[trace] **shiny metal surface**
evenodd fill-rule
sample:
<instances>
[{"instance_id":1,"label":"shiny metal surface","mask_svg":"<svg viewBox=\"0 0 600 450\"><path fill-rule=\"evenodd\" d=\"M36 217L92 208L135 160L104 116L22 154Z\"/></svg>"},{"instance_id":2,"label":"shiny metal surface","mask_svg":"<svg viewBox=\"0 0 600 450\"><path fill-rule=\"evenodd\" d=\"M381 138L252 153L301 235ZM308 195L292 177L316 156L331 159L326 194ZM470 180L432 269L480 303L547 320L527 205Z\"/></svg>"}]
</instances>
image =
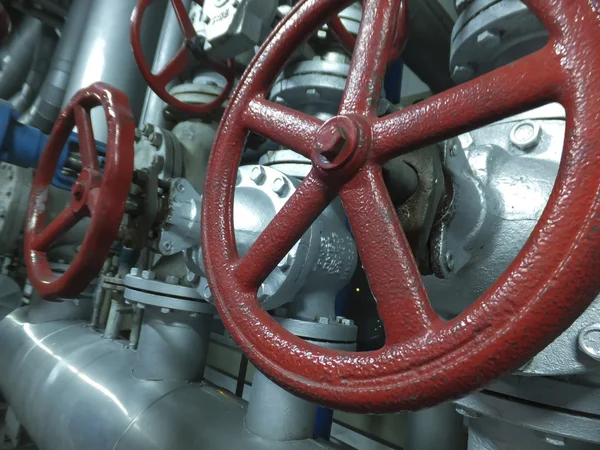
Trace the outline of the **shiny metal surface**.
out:
<instances>
[{"instance_id":1,"label":"shiny metal surface","mask_svg":"<svg viewBox=\"0 0 600 450\"><path fill-rule=\"evenodd\" d=\"M134 59L129 44L129 23L132 12L137 2L136 0L93 0L88 5L89 11L84 31L80 39L78 52L72 67L70 79L64 96L63 107L79 89L98 81L103 81L127 93L135 117L139 118L146 93L145 84ZM156 0L148 11L143 34L144 40L142 44L147 57L151 60L154 54L159 34L157 31L160 27L165 14L166 0ZM96 141L107 142L106 118L101 110L95 110L92 114L92 123ZM106 24L110 24L110 32L107 32Z\"/></svg>"},{"instance_id":2,"label":"shiny metal surface","mask_svg":"<svg viewBox=\"0 0 600 450\"><path fill-rule=\"evenodd\" d=\"M18 114L22 114L33 102L41 87L52 60L55 49L58 40L58 36L53 28L43 26L33 52L33 60L20 91L13 95L9 101Z\"/></svg>"},{"instance_id":3,"label":"shiny metal surface","mask_svg":"<svg viewBox=\"0 0 600 450\"><path fill-rule=\"evenodd\" d=\"M248 449L319 449L336 448L331 444L310 439L289 443L271 441L254 436L244 427L245 403L228 392L196 383L139 380L132 375L134 353L119 342L103 339L82 322L74 321L51 322L34 325L27 323L27 307L16 311L0 323L0 390L40 450L79 450L83 449L110 450L163 450L167 449L190 450L200 448L215 450Z\"/></svg>"},{"instance_id":4,"label":"shiny metal surface","mask_svg":"<svg viewBox=\"0 0 600 450\"><path fill-rule=\"evenodd\" d=\"M202 381L210 339L210 329L214 314L192 314L180 311L168 311L150 307L145 309L133 373L139 379L159 381L163 380L174 381Z\"/></svg>"},{"instance_id":5,"label":"shiny metal surface","mask_svg":"<svg viewBox=\"0 0 600 450\"><path fill-rule=\"evenodd\" d=\"M254 434L271 440L282 441L296 441L310 438L313 434L317 409L317 405L293 395L280 387L266 377L262 373L257 371L254 376L245 423L248 430Z\"/></svg>"},{"instance_id":6,"label":"shiny metal surface","mask_svg":"<svg viewBox=\"0 0 600 450\"><path fill-rule=\"evenodd\" d=\"M11 97L19 88L22 84L31 65L33 57L33 53L31 49L35 48L35 44L40 38L43 26L40 21L31 17L25 17L19 25L14 30L10 40L5 45L7 48L0 62L0 98L7 99Z\"/></svg>"},{"instance_id":7,"label":"shiny metal surface","mask_svg":"<svg viewBox=\"0 0 600 450\"><path fill-rule=\"evenodd\" d=\"M73 0L69 9L65 24L61 32L61 36L57 47L52 59L51 66L42 86L40 93L31 107L19 118L20 122L38 128L46 133L50 133L54 122L60 111L71 74L73 64L79 48L80 40L86 24L89 11L89 0Z\"/></svg>"},{"instance_id":8,"label":"shiny metal surface","mask_svg":"<svg viewBox=\"0 0 600 450\"><path fill-rule=\"evenodd\" d=\"M454 147L449 149L446 164L462 157L459 153L464 151L468 164L462 169L465 174L451 177L457 185L455 192L459 194L470 185L476 196L457 195L456 200L447 207L448 211L433 231L432 236L434 266L444 268L445 280L432 275L424 279L433 306L443 315L454 316L458 314L485 292L508 266L528 239L548 200L555 181L562 152L565 133L565 113L561 105L554 103L501 121L460 136ZM512 129L525 120L540 125L541 137L538 145L525 151L515 146L510 139ZM449 272L447 259L450 250L453 258L453 270ZM464 208L472 211L472 220L468 221L466 213L457 213ZM454 233L446 233L454 227Z\"/></svg>"},{"instance_id":9,"label":"shiny metal surface","mask_svg":"<svg viewBox=\"0 0 600 450\"><path fill-rule=\"evenodd\" d=\"M466 441L466 429L463 424L463 417L457 413L454 404L450 403L444 403L435 407L426 409L416 412L408 413L407 418L407 433L404 448L404 450L464 450Z\"/></svg>"},{"instance_id":10,"label":"shiny metal surface","mask_svg":"<svg viewBox=\"0 0 600 450\"><path fill-rule=\"evenodd\" d=\"M165 67L178 50L183 39L183 35L173 8L167 8L157 45L152 67L152 71L156 72ZM140 126L149 123L153 124L160 127L165 127L167 124L163 114L163 110L166 105L164 101L157 96L149 87L146 94L140 117ZM181 2L187 10L190 8L191 0L182 0Z\"/></svg>"}]
</instances>

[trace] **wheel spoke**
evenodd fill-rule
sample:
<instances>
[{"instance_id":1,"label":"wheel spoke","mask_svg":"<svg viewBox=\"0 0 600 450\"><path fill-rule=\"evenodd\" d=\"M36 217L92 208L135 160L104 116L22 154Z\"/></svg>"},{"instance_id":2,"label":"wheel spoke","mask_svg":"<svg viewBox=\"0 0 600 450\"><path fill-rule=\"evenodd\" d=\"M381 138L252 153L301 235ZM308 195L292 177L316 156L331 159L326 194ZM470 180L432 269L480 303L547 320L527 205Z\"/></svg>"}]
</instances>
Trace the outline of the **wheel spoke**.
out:
<instances>
[{"instance_id":1,"label":"wheel spoke","mask_svg":"<svg viewBox=\"0 0 600 450\"><path fill-rule=\"evenodd\" d=\"M245 124L248 129L264 137L274 141L310 159L314 146L314 137L323 123L321 120L284 106L269 101L258 97L251 101L245 115Z\"/></svg>"},{"instance_id":2,"label":"wheel spoke","mask_svg":"<svg viewBox=\"0 0 600 450\"><path fill-rule=\"evenodd\" d=\"M67 232L82 219L86 216L82 213L76 213L69 207L67 207L47 226L34 239L31 246L33 250L44 252L48 250L51 245L62 235Z\"/></svg>"},{"instance_id":3,"label":"wheel spoke","mask_svg":"<svg viewBox=\"0 0 600 450\"><path fill-rule=\"evenodd\" d=\"M179 0L170 0L173 7L179 23L184 35L186 39L191 39L196 36L196 32L190 19L189 14L183 3Z\"/></svg>"},{"instance_id":4,"label":"wheel spoke","mask_svg":"<svg viewBox=\"0 0 600 450\"><path fill-rule=\"evenodd\" d=\"M562 79L560 64L552 46L549 46L512 64L506 66L405 109L377 120L373 128L373 157L379 164L406 153L441 141L544 104L557 99Z\"/></svg>"},{"instance_id":5,"label":"wheel spoke","mask_svg":"<svg viewBox=\"0 0 600 450\"><path fill-rule=\"evenodd\" d=\"M87 110L80 105L76 105L74 108L75 121L78 129L79 147L79 151L83 168L93 169L94 170L99 171L98 159L92 124Z\"/></svg>"},{"instance_id":6,"label":"wheel spoke","mask_svg":"<svg viewBox=\"0 0 600 450\"><path fill-rule=\"evenodd\" d=\"M187 47L184 44L162 70L157 74L155 76L161 87L165 87L169 83L181 74L188 66L190 62L190 53Z\"/></svg>"},{"instance_id":7,"label":"wheel spoke","mask_svg":"<svg viewBox=\"0 0 600 450\"><path fill-rule=\"evenodd\" d=\"M236 274L242 282L258 287L269 275L283 258L303 235L322 212L337 195L337 188L326 185L312 170L299 187L237 264Z\"/></svg>"},{"instance_id":8,"label":"wheel spoke","mask_svg":"<svg viewBox=\"0 0 600 450\"><path fill-rule=\"evenodd\" d=\"M403 4L404 0L364 0L362 20L354 51L350 69L340 110L340 114L359 114L367 116L375 116L379 102L389 56L392 52L392 46L397 45L396 36L406 36L405 32L396 33L399 25L398 16L404 13Z\"/></svg>"},{"instance_id":9,"label":"wheel spoke","mask_svg":"<svg viewBox=\"0 0 600 450\"><path fill-rule=\"evenodd\" d=\"M341 190L340 195L350 223L361 259L369 281L370 287L377 301L379 312L383 322L386 334L386 343L397 343L417 336L421 336L441 321L431 307L414 257L384 183L381 168L374 166L367 166Z\"/></svg>"}]
</instances>

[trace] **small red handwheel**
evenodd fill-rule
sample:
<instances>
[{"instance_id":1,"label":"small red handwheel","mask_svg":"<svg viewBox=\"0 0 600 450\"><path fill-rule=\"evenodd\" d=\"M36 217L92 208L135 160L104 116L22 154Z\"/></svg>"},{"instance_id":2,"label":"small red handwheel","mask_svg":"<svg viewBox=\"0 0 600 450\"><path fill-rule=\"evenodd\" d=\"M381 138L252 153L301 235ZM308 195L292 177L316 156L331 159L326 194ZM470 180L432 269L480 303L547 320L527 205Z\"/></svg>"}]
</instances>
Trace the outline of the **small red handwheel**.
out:
<instances>
[{"instance_id":1,"label":"small red handwheel","mask_svg":"<svg viewBox=\"0 0 600 450\"><path fill-rule=\"evenodd\" d=\"M135 122L127 97L122 91L103 83L97 83L78 92L60 114L44 149L36 171L31 192L25 232L25 255L29 280L42 297L48 300L74 297L84 290L100 271L112 245L116 238L123 218L133 174ZM46 223L46 206L49 190L63 148L75 125L77 126L82 169L77 181L73 184L70 204L51 223ZM46 252L57 239L85 217L91 217L89 226L81 247L71 265L63 275L57 276L51 271ZM108 128L104 169L100 170L93 132L90 111L96 106L102 106L105 112Z\"/></svg>"},{"instance_id":2,"label":"small red handwheel","mask_svg":"<svg viewBox=\"0 0 600 450\"><path fill-rule=\"evenodd\" d=\"M419 409L466 394L515 369L564 331L588 307L600 290L600 128L597 123L600 112L600 17L595 3L587 0L523 0L548 28L550 41L543 49L488 74L385 117L376 116L386 65L397 35L407 36L396 29L404 0L363 0L363 16L338 117L325 122L266 100L265 94L295 48L353 0L306 0L299 3L271 34L245 73L225 113L210 158L203 204L203 252L211 290L226 327L252 363L284 388L309 400L338 409L365 412L384 412ZM431 307L422 279L382 177L382 164L393 158L554 100L560 102L567 111L566 141L559 173L549 202L530 238L508 269L480 299L456 318L445 322ZM259 305L256 290L334 197L340 195L386 331L386 344L380 351L350 353L315 346L287 332ZM262 135L311 159L314 166L292 197L243 257L238 256L234 237L233 203L237 169L249 130Z\"/></svg>"},{"instance_id":3,"label":"small red handwheel","mask_svg":"<svg viewBox=\"0 0 600 450\"><path fill-rule=\"evenodd\" d=\"M192 104L180 101L168 92L167 85L185 71L195 59L195 53L202 50L197 48L199 40L186 8L180 0L170 0L180 26L184 36L184 41L182 46L169 62L157 74L153 73L144 56L142 46L141 31L143 15L147 8L152 4L153 0L139 0L132 14L131 21L131 44L135 60L142 75L154 93L171 106L185 113L195 116L202 116L213 112L220 107L228 97L233 87L235 78L234 63L231 59L225 64L206 58L207 62L213 70L225 77L226 85L220 95L212 102L205 104ZM194 0L199 5L203 6L203 0Z\"/></svg>"}]
</instances>

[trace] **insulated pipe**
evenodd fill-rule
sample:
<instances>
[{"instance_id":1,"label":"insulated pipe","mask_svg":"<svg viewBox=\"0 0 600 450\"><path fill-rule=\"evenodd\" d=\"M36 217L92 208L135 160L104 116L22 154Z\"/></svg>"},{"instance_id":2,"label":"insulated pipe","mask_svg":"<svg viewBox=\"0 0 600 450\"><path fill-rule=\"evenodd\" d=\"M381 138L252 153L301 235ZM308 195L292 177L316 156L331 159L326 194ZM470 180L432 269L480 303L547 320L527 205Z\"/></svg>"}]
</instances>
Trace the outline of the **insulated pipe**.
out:
<instances>
[{"instance_id":1,"label":"insulated pipe","mask_svg":"<svg viewBox=\"0 0 600 450\"><path fill-rule=\"evenodd\" d=\"M25 81L19 92L12 96L9 101L12 105L15 111L20 115L31 105L39 91L43 81L48 71L57 42L57 36L55 30L45 25L42 29L40 38L35 45L33 60Z\"/></svg>"},{"instance_id":2,"label":"insulated pipe","mask_svg":"<svg viewBox=\"0 0 600 450\"><path fill-rule=\"evenodd\" d=\"M463 417L457 413L453 403L445 403L434 407L416 412L408 413L407 420L407 433L405 446L405 450L466 450L466 430L463 424Z\"/></svg>"},{"instance_id":3,"label":"insulated pipe","mask_svg":"<svg viewBox=\"0 0 600 450\"><path fill-rule=\"evenodd\" d=\"M11 97L19 88L24 80L33 60L33 49L40 38L42 30L42 24L39 20L29 17L25 17L21 23L16 29L8 45L7 53L3 57L0 63L0 98L7 99Z\"/></svg>"},{"instance_id":4,"label":"insulated pipe","mask_svg":"<svg viewBox=\"0 0 600 450\"><path fill-rule=\"evenodd\" d=\"M201 381L203 377L210 340L210 333L213 314L194 314L193 318L188 312L175 311L161 312L158 308L147 307L144 312L139 341L136 361L133 372L137 378L147 380L196 381Z\"/></svg>"},{"instance_id":5,"label":"insulated pipe","mask_svg":"<svg viewBox=\"0 0 600 450\"><path fill-rule=\"evenodd\" d=\"M246 427L251 433L264 438L279 441L294 441L308 439L313 435L317 410L317 405L295 396L277 385L257 370L253 379L246 421Z\"/></svg>"},{"instance_id":6,"label":"insulated pipe","mask_svg":"<svg viewBox=\"0 0 600 450\"><path fill-rule=\"evenodd\" d=\"M88 2L89 14L79 44L79 50L73 65L72 71L63 102L64 107L77 91L98 81L107 83L121 90L127 94L134 116L139 119L147 86L136 65L130 45L130 18L138 0L92 0ZM146 12L142 31L143 45L147 60L152 60L154 55L167 0L155 0ZM96 141L106 142L107 134L105 112L97 107L92 112L92 124Z\"/></svg>"},{"instance_id":7,"label":"insulated pipe","mask_svg":"<svg viewBox=\"0 0 600 450\"><path fill-rule=\"evenodd\" d=\"M168 7L163 23L152 67L152 73L158 73L168 63L182 45L183 39L182 31L176 16L174 8ZM140 125L150 123L165 129L167 124L163 114L165 102L161 99L148 87L140 119ZM182 0L181 2L188 12L192 1L191 0Z\"/></svg>"},{"instance_id":8,"label":"insulated pipe","mask_svg":"<svg viewBox=\"0 0 600 450\"><path fill-rule=\"evenodd\" d=\"M82 34L86 24L89 11L89 0L74 0L69 10L66 22L61 33L61 37L52 60L52 64L39 95L32 106L19 120L20 122L37 128L49 135L57 116L60 112L66 90L70 77L73 64L78 51Z\"/></svg>"},{"instance_id":9,"label":"insulated pipe","mask_svg":"<svg viewBox=\"0 0 600 450\"><path fill-rule=\"evenodd\" d=\"M0 322L0 390L39 450L136 450L193 449L228 450L234 449L255 450L319 450L340 448L328 442L310 439L292 442L271 441L252 435L244 426L245 402L226 391L201 384L175 381L146 381L135 378L132 373L134 353L121 342L104 339L81 321L62 321L31 324L27 321L27 308L21 308Z\"/></svg>"}]
</instances>

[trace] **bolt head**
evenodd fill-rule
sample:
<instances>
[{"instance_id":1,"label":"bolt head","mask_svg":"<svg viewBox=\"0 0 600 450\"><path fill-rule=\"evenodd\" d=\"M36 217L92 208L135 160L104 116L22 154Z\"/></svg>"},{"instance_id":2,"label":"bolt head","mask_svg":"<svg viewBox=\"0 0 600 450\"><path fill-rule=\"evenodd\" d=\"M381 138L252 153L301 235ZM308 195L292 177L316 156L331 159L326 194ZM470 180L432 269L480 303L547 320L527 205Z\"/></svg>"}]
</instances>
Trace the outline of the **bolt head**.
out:
<instances>
[{"instance_id":1,"label":"bolt head","mask_svg":"<svg viewBox=\"0 0 600 450\"><path fill-rule=\"evenodd\" d=\"M160 312L164 314L168 314L172 312L172 310L168 308L160 308Z\"/></svg>"},{"instance_id":2,"label":"bolt head","mask_svg":"<svg viewBox=\"0 0 600 450\"><path fill-rule=\"evenodd\" d=\"M179 181L181 182L176 183L176 188L178 192L183 193L185 192L185 187L183 183L183 182Z\"/></svg>"},{"instance_id":3,"label":"bolt head","mask_svg":"<svg viewBox=\"0 0 600 450\"><path fill-rule=\"evenodd\" d=\"M179 279L179 278L175 276L170 275L165 278L166 283L173 285L178 285L180 280Z\"/></svg>"},{"instance_id":4,"label":"bolt head","mask_svg":"<svg viewBox=\"0 0 600 450\"><path fill-rule=\"evenodd\" d=\"M164 252L168 254L171 253L172 247L173 249L173 243L170 241L168 240L161 243L161 246Z\"/></svg>"},{"instance_id":5,"label":"bolt head","mask_svg":"<svg viewBox=\"0 0 600 450\"><path fill-rule=\"evenodd\" d=\"M155 280L156 276L156 275L153 271L145 270L142 273L142 278L148 280Z\"/></svg>"},{"instance_id":6,"label":"bolt head","mask_svg":"<svg viewBox=\"0 0 600 450\"><path fill-rule=\"evenodd\" d=\"M317 322L321 324L329 324L330 322L330 321L329 317L317 317Z\"/></svg>"},{"instance_id":7,"label":"bolt head","mask_svg":"<svg viewBox=\"0 0 600 450\"><path fill-rule=\"evenodd\" d=\"M326 133L320 133L317 145L317 151L329 161L333 161L342 151L347 141L343 131L339 128L334 126L329 128Z\"/></svg>"},{"instance_id":8,"label":"bolt head","mask_svg":"<svg viewBox=\"0 0 600 450\"><path fill-rule=\"evenodd\" d=\"M522 150L528 150L533 148L539 144L541 140L542 134L541 126L537 122L530 120L526 120L516 124L512 129L510 133L510 142L518 148Z\"/></svg>"},{"instance_id":9,"label":"bolt head","mask_svg":"<svg viewBox=\"0 0 600 450\"><path fill-rule=\"evenodd\" d=\"M447 270L451 272L454 270L455 266L454 255L450 251L445 254L444 261Z\"/></svg>"},{"instance_id":10,"label":"bolt head","mask_svg":"<svg viewBox=\"0 0 600 450\"><path fill-rule=\"evenodd\" d=\"M251 180L256 184L259 185L263 183L266 177L266 173L264 167L260 166L256 166L252 168L250 176Z\"/></svg>"},{"instance_id":11,"label":"bolt head","mask_svg":"<svg viewBox=\"0 0 600 450\"><path fill-rule=\"evenodd\" d=\"M210 287L207 284L204 289L202 295L204 299L209 300L212 298L212 295Z\"/></svg>"},{"instance_id":12,"label":"bolt head","mask_svg":"<svg viewBox=\"0 0 600 450\"><path fill-rule=\"evenodd\" d=\"M186 280L191 283L194 284L198 282L200 277L194 273L190 271L188 271L186 275Z\"/></svg>"},{"instance_id":13,"label":"bolt head","mask_svg":"<svg viewBox=\"0 0 600 450\"><path fill-rule=\"evenodd\" d=\"M132 276L139 277L142 275L142 270L139 268L134 267L130 269L130 273Z\"/></svg>"},{"instance_id":14,"label":"bolt head","mask_svg":"<svg viewBox=\"0 0 600 450\"><path fill-rule=\"evenodd\" d=\"M474 70L472 66L467 64L468 65L461 65L453 67L452 76L455 82L459 83L463 83L471 79L474 75Z\"/></svg>"},{"instance_id":15,"label":"bolt head","mask_svg":"<svg viewBox=\"0 0 600 450\"><path fill-rule=\"evenodd\" d=\"M494 30L485 30L477 36L477 43L481 46L487 48L495 47L501 44L501 39L500 34Z\"/></svg>"},{"instance_id":16,"label":"bolt head","mask_svg":"<svg viewBox=\"0 0 600 450\"><path fill-rule=\"evenodd\" d=\"M284 256L284 257L277 266L280 270L285 271L289 269L292 263L292 258L290 254L288 254Z\"/></svg>"},{"instance_id":17,"label":"bolt head","mask_svg":"<svg viewBox=\"0 0 600 450\"><path fill-rule=\"evenodd\" d=\"M135 142L139 142L142 138L143 135L141 130L137 128L135 130Z\"/></svg>"},{"instance_id":18,"label":"bolt head","mask_svg":"<svg viewBox=\"0 0 600 450\"><path fill-rule=\"evenodd\" d=\"M258 289L257 293L257 297L259 301L263 302L264 301L269 297L263 285L261 285Z\"/></svg>"},{"instance_id":19,"label":"bolt head","mask_svg":"<svg viewBox=\"0 0 600 450\"><path fill-rule=\"evenodd\" d=\"M317 89L313 88L310 88L306 90L306 96L311 100L316 101L314 100L319 100L321 96Z\"/></svg>"},{"instance_id":20,"label":"bolt head","mask_svg":"<svg viewBox=\"0 0 600 450\"><path fill-rule=\"evenodd\" d=\"M154 125L150 124L145 124L142 129L142 134L147 137L149 137L154 131L155 130Z\"/></svg>"},{"instance_id":21,"label":"bolt head","mask_svg":"<svg viewBox=\"0 0 600 450\"><path fill-rule=\"evenodd\" d=\"M594 324L587 327L581 331L579 335L578 340L579 349L588 356L592 358L597 361L600 361L600 324Z\"/></svg>"},{"instance_id":22,"label":"bolt head","mask_svg":"<svg viewBox=\"0 0 600 450\"><path fill-rule=\"evenodd\" d=\"M354 322L353 321L342 316L336 316L336 322L339 324L346 326L350 326L354 324Z\"/></svg>"},{"instance_id":23,"label":"bolt head","mask_svg":"<svg viewBox=\"0 0 600 450\"><path fill-rule=\"evenodd\" d=\"M288 190L288 185L287 181L283 178L282 177L278 177L273 181L272 188L273 192L277 194L279 197L283 197L287 194Z\"/></svg>"}]
</instances>

